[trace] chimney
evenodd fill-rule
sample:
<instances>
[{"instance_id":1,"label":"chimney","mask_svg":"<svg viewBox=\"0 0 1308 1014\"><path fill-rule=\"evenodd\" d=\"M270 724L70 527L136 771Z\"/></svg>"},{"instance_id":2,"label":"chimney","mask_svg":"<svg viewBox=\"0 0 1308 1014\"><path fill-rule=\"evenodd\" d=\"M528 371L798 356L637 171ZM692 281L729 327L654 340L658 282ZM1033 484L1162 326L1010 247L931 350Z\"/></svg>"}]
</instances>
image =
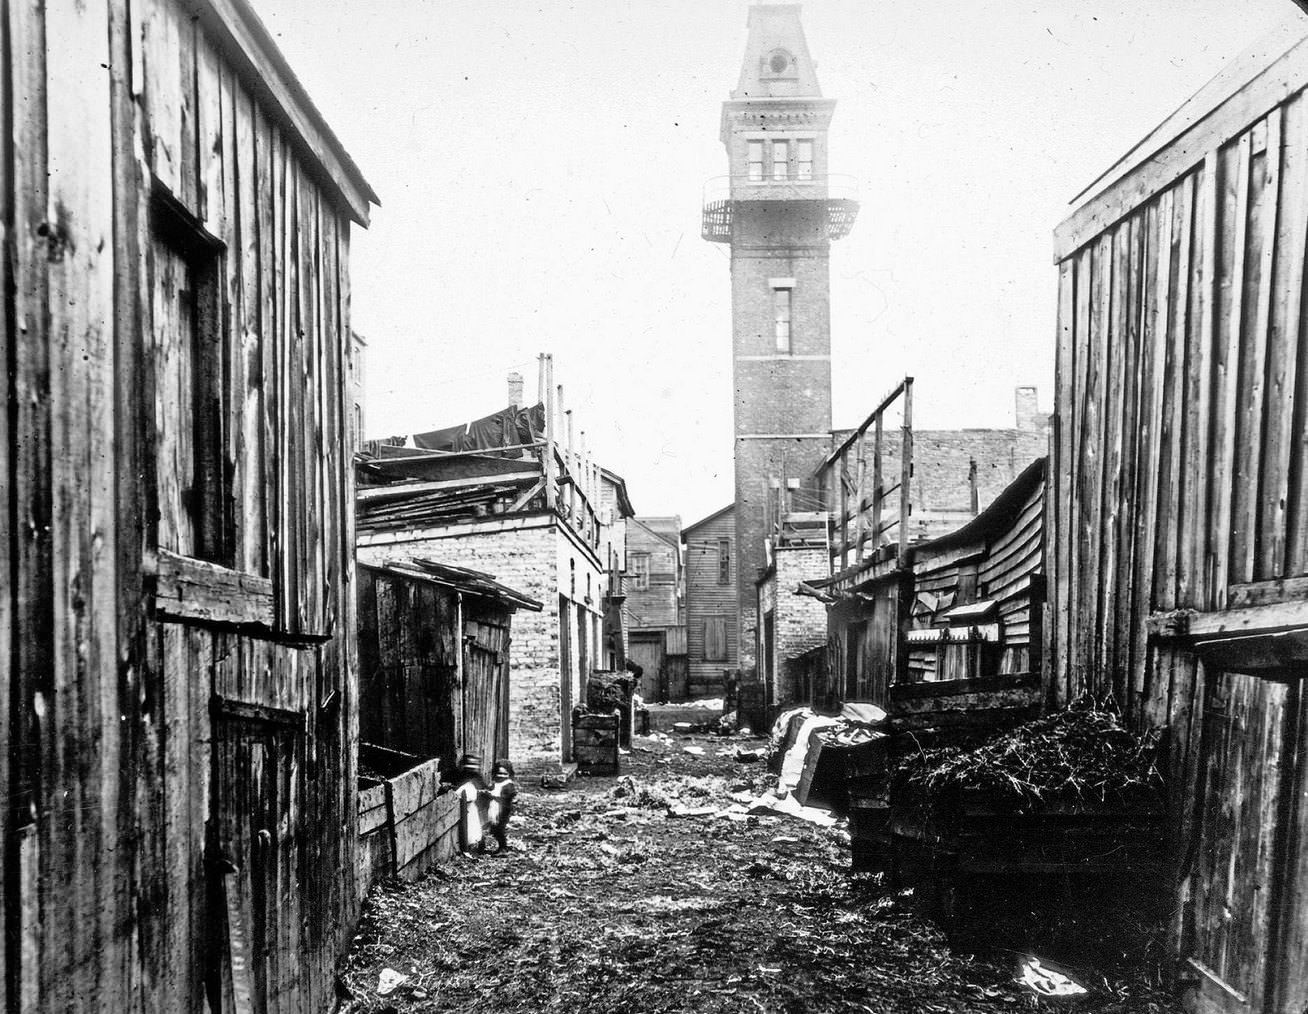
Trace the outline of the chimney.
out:
<instances>
[{"instance_id":1,"label":"chimney","mask_svg":"<svg viewBox=\"0 0 1308 1014\"><path fill-rule=\"evenodd\" d=\"M507 377L509 406L515 408L522 408L524 399L524 383L522 375L517 370L509 373Z\"/></svg>"},{"instance_id":2,"label":"chimney","mask_svg":"<svg viewBox=\"0 0 1308 1014\"><path fill-rule=\"evenodd\" d=\"M1018 430L1030 432L1037 432L1040 428L1040 423L1037 399L1037 388L1033 386L1018 386L1015 390L1015 425Z\"/></svg>"}]
</instances>

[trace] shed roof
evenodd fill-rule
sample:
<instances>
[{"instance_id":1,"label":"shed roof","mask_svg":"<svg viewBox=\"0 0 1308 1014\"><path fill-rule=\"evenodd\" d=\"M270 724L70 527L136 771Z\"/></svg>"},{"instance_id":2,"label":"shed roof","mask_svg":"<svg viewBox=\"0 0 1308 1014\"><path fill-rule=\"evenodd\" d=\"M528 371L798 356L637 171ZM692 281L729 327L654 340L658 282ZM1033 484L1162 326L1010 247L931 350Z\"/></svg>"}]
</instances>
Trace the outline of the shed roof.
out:
<instances>
[{"instance_id":1,"label":"shed roof","mask_svg":"<svg viewBox=\"0 0 1308 1014\"><path fill-rule=\"evenodd\" d=\"M1030 463L996 498L987 508L962 527L928 542L914 545L910 549L912 561L916 562L918 558L985 538L1012 522L1033 492L1044 478L1048 457L1041 457Z\"/></svg>"},{"instance_id":2,"label":"shed roof","mask_svg":"<svg viewBox=\"0 0 1308 1014\"><path fill-rule=\"evenodd\" d=\"M360 563L360 566L390 574L446 587L461 593L498 602L511 608L521 608L538 612L544 608L541 602L497 582L489 574L424 558L413 558L402 560L389 560L381 564Z\"/></svg>"}]
</instances>

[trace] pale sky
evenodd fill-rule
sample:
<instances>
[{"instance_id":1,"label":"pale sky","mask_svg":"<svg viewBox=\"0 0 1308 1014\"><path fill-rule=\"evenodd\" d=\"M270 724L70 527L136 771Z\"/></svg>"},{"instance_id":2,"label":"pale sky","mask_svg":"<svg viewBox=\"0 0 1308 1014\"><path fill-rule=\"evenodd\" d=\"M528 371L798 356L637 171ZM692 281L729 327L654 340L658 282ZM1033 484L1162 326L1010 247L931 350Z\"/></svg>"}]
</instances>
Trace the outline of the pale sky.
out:
<instances>
[{"instance_id":1,"label":"pale sky","mask_svg":"<svg viewBox=\"0 0 1308 1014\"><path fill-rule=\"evenodd\" d=\"M745 42L746 0L459 0L252 0L307 89L381 198L369 231L355 229L351 261L354 327L368 339L367 435L377 437L452 425L504 407L507 371L518 368L534 396L537 352L554 352L556 377L601 463L626 477L637 513L697 520L732 499L729 273L726 247L699 239L702 184L727 170L718 134L720 109L738 75ZM1037 384L1044 410L1052 401L1056 289L1051 235L1077 193L1239 52L1297 10L1289 0L980 0L949 4L904 0L809 0L802 18L824 95L839 100L831 129L831 170L862 180L860 221L831 251L834 423L853 426L904 373L915 375L915 424L921 428L1011 426L1015 385Z\"/></svg>"}]
</instances>

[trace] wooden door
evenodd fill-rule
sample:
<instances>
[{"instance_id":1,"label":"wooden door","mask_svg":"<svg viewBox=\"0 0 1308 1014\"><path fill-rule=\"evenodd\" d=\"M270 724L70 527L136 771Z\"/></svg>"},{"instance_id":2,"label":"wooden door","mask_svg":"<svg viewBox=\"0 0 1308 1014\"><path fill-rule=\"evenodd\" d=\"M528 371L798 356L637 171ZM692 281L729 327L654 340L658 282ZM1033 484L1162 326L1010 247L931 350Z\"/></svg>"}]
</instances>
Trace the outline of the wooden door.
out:
<instances>
[{"instance_id":1,"label":"wooden door","mask_svg":"<svg viewBox=\"0 0 1308 1014\"><path fill-rule=\"evenodd\" d=\"M482 756L487 772L495 757L503 755L507 730L505 710L503 706L505 661L507 657L507 633L502 627L479 623L469 623L464 658L463 710L464 718L464 751Z\"/></svg>"},{"instance_id":2,"label":"wooden door","mask_svg":"<svg viewBox=\"0 0 1308 1014\"><path fill-rule=\"evenodd\" d=\"M213 796L217 848L209 865L219 909L225 913L227 965L220 988L231 1000L231 1009L270 1013L293 1010L301 992L303 971L297 957L307 946L293 900L301 897L300 876L305 867L298 843L306 802L303 796L303 713L231 704L215 707L213 738L215 784Z\"/></svg>"},{"instance_id":3,"label":"wooden door","mask_svg":"<svg viewBox=\"0 0 1308 1014\"><path fill-rule=\"evenodd\" d=\"M1285 844L1286 789L1293 760L1291 729L1300 694L1293 683L1225 672L1214 679L1204 715L1204 764L1200 786L1203 798L1199 827L1199 844L1190 877L1190 909L1185 964L1192 986L1187 995L1188 1007L1197 1014L1270 1014L1269 986L1278 974L1285 974L1274 954L1283 876L1280 860Z\"/></svg>"},{"instance_id":4,"label":"wooden door","mask_svg":"<svg viewBox=\"0 0 1308 1014\"><path fill-rule=\"evenodd\" d=\"M663 636L661 632L655 635L643 634L631 634L629 641L629 659L643 669L637 692L647 701L655 701L664 699L661 689L660 676L664 658L663 643Z\"/></svg>"}]
</instances>

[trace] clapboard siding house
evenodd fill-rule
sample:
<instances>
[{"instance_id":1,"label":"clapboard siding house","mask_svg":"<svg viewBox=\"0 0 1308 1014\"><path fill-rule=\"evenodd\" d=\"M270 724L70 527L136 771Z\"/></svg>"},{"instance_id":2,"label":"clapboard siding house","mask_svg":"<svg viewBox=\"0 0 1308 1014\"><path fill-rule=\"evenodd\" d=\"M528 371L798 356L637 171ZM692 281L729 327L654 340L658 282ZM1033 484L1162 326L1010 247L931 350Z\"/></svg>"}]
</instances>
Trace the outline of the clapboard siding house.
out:
<instances>
[{"instance_id":1,"label":"clapboard siding house","mask_svg":"<svg viewBox=\"0 0 1308 1014\"><path fill-rule=\"evenodd\" d=\"M1237 60L1115 166L1056 233L1059 303L1056 414L1048 499L1049 693L1056 704L1084 691L1114 696L1138 727L1165 730L1176 897L1173 952L1187 1001L1195 1011L1299 1013L1308 1003L1308 707L1308 424L1308 330L1304 325L1305 239L1308 229L1308 43L1301 19Z\"/></svg>"},{"instance_id":2,"label":"clapboard siding house","mask_svg":"<svg viewBox=\"0 0 1308 1014\"><path fill-rule=\"evenodd\" d=\"M717 695L723 692L727 673L736 671L739 665L738 636L740 625L738 614L735 506L730 504L681 531L681 536L685 549L688 698Z\"/></svg>"},{"instance_id":3,"label":"clapboard siding house","mask_svg":"<svg viewBox=\"0 0 1308 1014\"><path fill-rule=\"evenodd\" d=\"M627 568L623 583L626 596L624 608L628 638L628 656L643 672L636 691L650 701L684 697L685 687L683 572L680 536L680 517L633 517L626 530Z\"/></svg>"},{"instance_id":4,"label":"clapboard siding house","mask_svg":"<svg viewBox=\"0 0 1308 1014\"><path fill-rule=\"evenodd\" d=\"M333 1001L334 966L357 919L354 796L356 738L348 261L351 226L366 225L373 193L313 107L266 31L242 0L88 0L0 7L6 145L0 158L8 311L0 324L0 355L10 370L0 422L0 641L0 777L9 805L1 809L0 1010L31 1012L82 1010L195 1012L240 1004L267 1012L323 1010Z\"/></svg>"}]
</instances>

